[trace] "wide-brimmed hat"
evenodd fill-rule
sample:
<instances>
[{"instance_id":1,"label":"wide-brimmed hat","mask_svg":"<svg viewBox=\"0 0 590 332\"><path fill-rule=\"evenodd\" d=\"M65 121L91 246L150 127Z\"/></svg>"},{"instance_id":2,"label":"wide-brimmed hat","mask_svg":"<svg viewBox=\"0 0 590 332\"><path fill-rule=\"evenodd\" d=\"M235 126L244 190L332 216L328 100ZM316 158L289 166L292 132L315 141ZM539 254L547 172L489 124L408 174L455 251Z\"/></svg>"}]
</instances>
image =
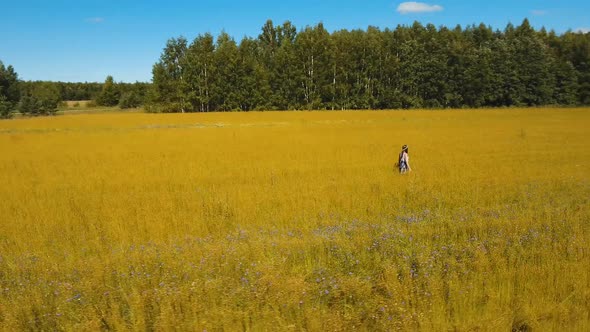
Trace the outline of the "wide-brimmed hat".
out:
<instances>
[{"instance_id":1,"label":"wide-brimmed hat","mask_svg":"<svg viewBox=\"0 0 590 332\"><path fill-rule=\"evenodd\" d=\"M408 148L408 146L407 145L403 145L402 148L402 150L407 150Z\"/></svg>"}]
</instances>

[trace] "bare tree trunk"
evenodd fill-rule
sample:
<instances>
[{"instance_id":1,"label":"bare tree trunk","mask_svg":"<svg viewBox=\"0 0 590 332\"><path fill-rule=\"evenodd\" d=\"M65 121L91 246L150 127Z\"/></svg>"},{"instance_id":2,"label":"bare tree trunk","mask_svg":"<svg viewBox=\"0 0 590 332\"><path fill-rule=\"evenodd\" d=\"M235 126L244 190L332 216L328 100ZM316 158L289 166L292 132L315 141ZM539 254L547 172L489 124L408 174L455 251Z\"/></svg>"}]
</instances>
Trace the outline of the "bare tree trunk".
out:
<instances>
[{"instance_id":1,"label":"bare tree trunk","mask_svg":"<svg viewBox=\"0 0 590 332\"><path fill-rule=\"evenodd\" d=\"M310 83L310 103L314 102L313 101L313 98L315 95L314 73L314 56L312 53L311 58L311 64ZM310 107L313 108L313 105Z\"/></svg>"},{"instance_id":2,"label":"bare tree trunk","mask_svg":"<svg viewBox=\"0 0 590 332\"><path fill-rule=\"evenodd\" d=\"M332 105L331 109L334 110L335 106L336 87L336 65L334 65L333 70L333 90L332 101Z\"/></svg>"},{"instance_id":3,"label":"bare tree trunk","mask_svg":"<svg viewBox=\"0 0 590 332\"><path fill-rule=\"evenodd\" d=\"M205 64L204 74L205 78L205 87L206 105L206 112L209 112L209 93L208 82L208 78L207 65Z\"/></svg>"}]
</instances>

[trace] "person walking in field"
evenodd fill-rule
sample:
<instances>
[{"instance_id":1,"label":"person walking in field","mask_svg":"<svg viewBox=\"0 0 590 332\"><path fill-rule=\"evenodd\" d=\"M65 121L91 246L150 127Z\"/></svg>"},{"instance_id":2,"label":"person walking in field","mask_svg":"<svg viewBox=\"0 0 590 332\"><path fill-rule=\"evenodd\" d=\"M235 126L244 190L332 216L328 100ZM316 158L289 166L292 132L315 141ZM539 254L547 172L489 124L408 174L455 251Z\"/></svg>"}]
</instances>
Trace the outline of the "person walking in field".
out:
<instances>
[{"instance_id":1,"label":"person walking in field","mask_svg":"<svg viewBox=\"0 0 590 332\"><path fill-rule=\"evenodd\" d=\"M409 162L409 150L407 145L402 145L402 150L399 155L398 165L400 174L405 174L403 173L411 172L411 168Z\"/></svg>"}]
</instances>

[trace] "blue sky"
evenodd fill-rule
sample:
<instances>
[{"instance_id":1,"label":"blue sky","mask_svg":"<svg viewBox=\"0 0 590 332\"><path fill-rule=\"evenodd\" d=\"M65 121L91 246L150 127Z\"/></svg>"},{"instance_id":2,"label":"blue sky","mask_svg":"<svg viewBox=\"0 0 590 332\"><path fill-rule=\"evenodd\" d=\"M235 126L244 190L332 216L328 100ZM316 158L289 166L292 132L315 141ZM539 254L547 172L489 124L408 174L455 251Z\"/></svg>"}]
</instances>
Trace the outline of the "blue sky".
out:
<instances>
[{"instance_id":1,"label":"blue sky","mask_svg":"<svg viewBox=\"0 0 590 332\"><path fill-rule=\"evenodd\" d=\"M156 62L167 39L182 35L191 40L200 33L210 32L215 35L224 30L238 40L245 36L257 36L263 23L270 18L277 24L290 19L298 28L322 22L330 30L365 28L370 25L385 28L417 21L452 27L458 24L465 25L483 22L501 30L509 21L518 26L526 16L537 29L543 26L561 33L567 30L590 29L590 1L526 0L467 1L451 0L428 0L418 3L404 3L400 1L366 0L342 0L254 1L206 0L202 1L176 0L161 1L147 0L89 0L81 1L55 0L0 0L0 61L13 65L23 80L103 81L107 75L113 75L118 82L151 81L151 66Z\"/></svg>"}]
</instances>

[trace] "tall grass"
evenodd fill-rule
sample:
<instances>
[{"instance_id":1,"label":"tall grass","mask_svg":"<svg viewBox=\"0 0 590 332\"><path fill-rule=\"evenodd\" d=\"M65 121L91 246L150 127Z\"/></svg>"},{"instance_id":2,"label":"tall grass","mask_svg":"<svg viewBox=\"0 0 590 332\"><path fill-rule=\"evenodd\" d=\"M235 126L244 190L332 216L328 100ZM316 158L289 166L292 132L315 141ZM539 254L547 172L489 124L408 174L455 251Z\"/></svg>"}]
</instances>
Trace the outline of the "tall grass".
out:
<instances>
[{"instance_id":1,"label":"tall grass","mask_svg":"<svg viewBox=\"0 0 590 332\"><path fill-rule=\"evenodd\" d=\"M590 157L590 109L377 112L282 112L172 115L111 113L0 121L0 325L2 330L353 330L590 330ZM413 173L401 176L392 169L402 144L409 144Z\"/></svg>"}]
</instances>

